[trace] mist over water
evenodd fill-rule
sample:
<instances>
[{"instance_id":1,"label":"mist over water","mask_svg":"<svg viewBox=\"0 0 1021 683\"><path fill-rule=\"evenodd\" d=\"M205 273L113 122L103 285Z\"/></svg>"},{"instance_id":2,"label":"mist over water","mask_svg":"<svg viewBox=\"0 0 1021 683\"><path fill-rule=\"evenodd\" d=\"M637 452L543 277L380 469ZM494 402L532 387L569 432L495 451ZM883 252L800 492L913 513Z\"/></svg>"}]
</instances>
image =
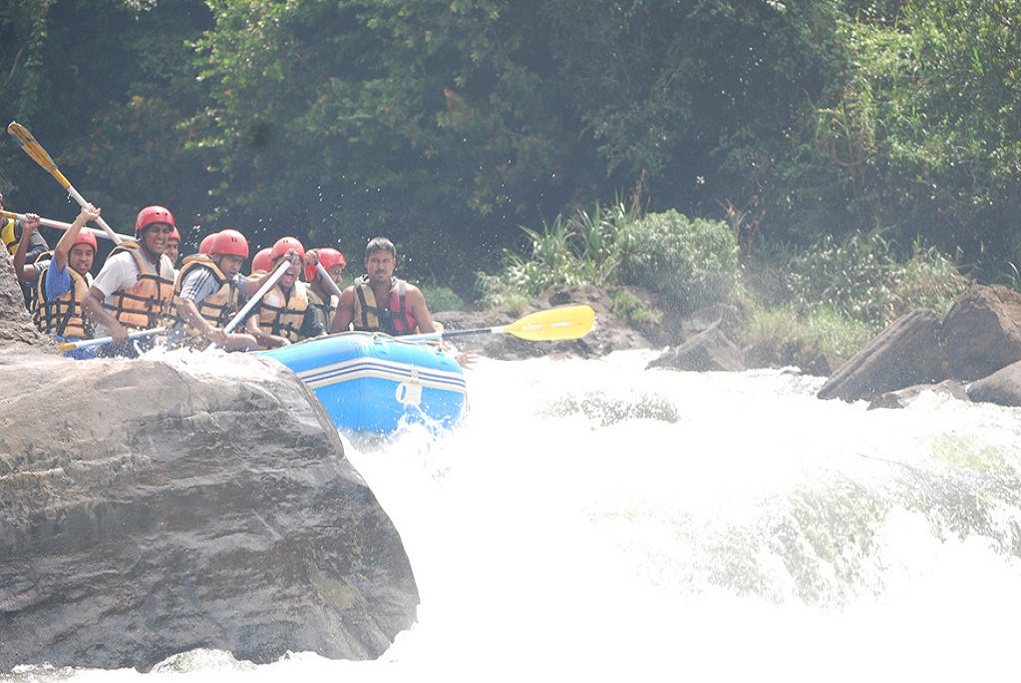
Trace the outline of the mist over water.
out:
<instances>
[{"instance_id":1,"label":"mist over water","mask_svg":"<svg viewBox=\"0 0 1021 683\"><path fill-rule=\"evenodd\" d=\"M468 373L471 409L462 427L446 433L415 425L389 438L343 435L348 456L370 485L402 535L422 595L418 622L377 662L337 662L303 652L262 667L236 661L226 653L197 651L168 660L154 673L25 669L3 680L80 681L317 680L378 681L458 680L879 680L1015 676L1013 622L1021 609L1021 411L925 395L906 410L867 410L865 405L815 399L823 380L780 370L700 374L643 369L653 354L629 350L601 360L541 359L511 362L484 360Z\"/></svg>"}]
</instances>

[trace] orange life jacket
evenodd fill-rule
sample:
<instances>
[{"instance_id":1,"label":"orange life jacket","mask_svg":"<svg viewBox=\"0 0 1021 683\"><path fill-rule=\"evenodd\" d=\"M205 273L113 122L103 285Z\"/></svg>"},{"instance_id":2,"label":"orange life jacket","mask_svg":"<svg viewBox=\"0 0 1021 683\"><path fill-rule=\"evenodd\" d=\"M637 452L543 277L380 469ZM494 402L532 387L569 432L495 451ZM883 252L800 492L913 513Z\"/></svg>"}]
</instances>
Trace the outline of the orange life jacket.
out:
<instances>
[{"instance_id":1,"label":"orange life jacket","mask_svg":"<svg viewBox=\"0 0 1021 683\"><path fill-rule=\"evenodd\" d=\"M102 305L125 327L139 330L150 329L161 325L164 317L169 313L174 293L174 273L173 266L169 259L161 255L156 265L152 264L144 257L140 244L136 241L126 241L119 244L111 251L110 256L123 252L130 253L135 260L139 271L138 279L133 286L119 289L107 296Z\"/></svg>"},{"instance_id":2,"label":"orange life jacket","mask_svg":"<svg viewBox=\"0 0 1021 683\"><path fill-rule=\"evenodd\" d=\"M194 328L180 316L177 307L177 299L180 295L185 274L196 268L206 268L212 272L219 286L217 290L200 302L194 302L200 315L216 328L224 328L238 308L238 289L234 281L228 278L219 268L216 262L206 255L197 254L185 258L184 263L178 275L174 290L175 294L170 316L173 321L182 323L182 329L192 336L200 336L200 332Z\"/></svg>"},{"instance_id":3,"label":"orange life jacket","mask_svg":"<svg viewBox=\"0 0 1021 683\"><path fill-rule=\"evenodd\" d=\"M284 337L293 343L302 340L301 330L304 320L305 312L309 305L308 293L305 283L296 280L289 295L285 295L279 286L274 286L262 299L259 309L259 322L261 327L267 328L270 333L274 335Z\"/></svg>"},{"instance_id":4,"label":"orange life jacket","mask_svg":"<svg viewBox=\"0 0 1021 683\"><path fill-rule=\"evenodd\" d=\"M88 294L93 280L90 272L83 276L71 267L67 268L72 280L72 288L67 292L48 301L47 290L47 269L52 266L52 259L48 265L41 266L43 260L51 259L53 252L45 252L35 260L38 267L34 303L33 318L39 330L47 334L54 334L62 337L86 339L93 337L94 326L91 320L84 313L81 303Z\"/></svg>"}]
</instances>

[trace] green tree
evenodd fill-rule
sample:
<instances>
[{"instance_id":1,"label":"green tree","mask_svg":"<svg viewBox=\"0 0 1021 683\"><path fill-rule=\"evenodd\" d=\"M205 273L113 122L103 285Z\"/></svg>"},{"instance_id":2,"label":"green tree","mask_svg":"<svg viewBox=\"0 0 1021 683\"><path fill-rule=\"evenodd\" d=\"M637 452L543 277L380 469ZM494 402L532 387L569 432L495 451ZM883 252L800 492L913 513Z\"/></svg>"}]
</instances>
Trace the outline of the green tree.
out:
<instances>
[{"instance_id":1,"label":"green tree","mask_svg":"<svg viewBox=\"0 0 1021 683\"><path fill-rule=\"evenodd\" d=\"M1021 4L1018 0L936 1L914 0L906 1L896 22L849 21L846 29L855 67L831 104L819 108L813 151L803 168L834 192L823 204L846 207L830 219L847 230L893 226L899 242L910 245L916 235L986 272L1003 270L1002 259L1018 257L1017 231L1003 228L1016 224L1021 166L1021 84L1018 67L1021 62L1021 34L1016 30Z\"/></svg>"},{"instance_id":2,"label":"green tree","mask_svg":"<svg viewBox=\"0 0 1021 683\"><path fill-rule=\"evenodd\" d=\"M222 179L215 189L223 207L262 224L268 237L299 230L315 241L359 245L374 234L384 232L418 259L409 265L419 273L442 278L458 268L469 279L481 255L517 229L514 217L533 213L545 201L556 207L563 191L555 170L568 154L564 140L571 140L534 65L542 66L544 48L522 22L534 3L481 0L395 2L378 0L288 3L210 0L217 26L198 42L208 103L192 125L204 133L194 147L204 150Z\"/></svg>"},{"instance_id":3,"label":"green tree","mask_svg":"<svg viewBox=\"0 0 1021 683\"><path fill-rule=\"evenodd\" d=\"M20 2L9 2L0 7L0 95L0 100L5 104L5 110L12 118L29 119L42 107L48 90L43 67L48 28L47 14L53 0L27 0ZM12 199L10 190L17 187L15 168L18 152L14 146L8 145L0 148L0 182L8 196L8 205Z\"/></svg>"},{"instance_id":4,"label":"green tree","mask_svg":"<svg viewBox=\"0 0 1021 683\"><path fill-rule=\"evenodd\" d=\"M120 232L131 232L136 211L145 204L162 203L171 208L182 227L191 225L207 200L202 169L181 156L184 145L179 123L194 111L196 99L190 69L191 53L185 42L210 24L210 16L201 0L170 0L156 4L125 0L18 1L0 17L0 56L10 77L3 93L13 116L29 128L83 196L104 209L104 218ZM16 189L17 209L35 211L61 219L76 214L58 184L13 145L1 147L10 186ZM8 48L15 56L8 61Z\"/></svg>"},{"instance_id":5,"label":"green tree","mask_svg":"<svg viewBox=\"0 0 1021 683\"><path fill-rule=\"evenodd\" d=\"M623 188L640 185L651 192L651 207L665 210L674 206L690 214L718 214L728 201L747 213L759 212L758 198L776 179L772 174L779 158L787 154L798 125L843 65L835 31L840 9L838 2L786 3L769 0L669 0L592 1L562 0L546 4L567 94L598 151L610 182Z\"/></svg>"}]
</instances>

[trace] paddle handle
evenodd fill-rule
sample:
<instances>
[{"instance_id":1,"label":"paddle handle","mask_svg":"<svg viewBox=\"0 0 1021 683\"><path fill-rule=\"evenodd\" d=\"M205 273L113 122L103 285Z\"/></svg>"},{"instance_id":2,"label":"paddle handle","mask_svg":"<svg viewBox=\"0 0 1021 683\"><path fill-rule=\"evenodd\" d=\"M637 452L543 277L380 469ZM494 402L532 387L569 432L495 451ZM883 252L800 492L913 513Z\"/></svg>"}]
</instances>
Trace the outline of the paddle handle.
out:
<instances>
[{"instance_id":1,"label":"paddle handle","mask_svg":"<svg viewBox=\"0 0 1021 683\"><path fill-rule=\"evenodd\" d=\"M318 272L323 279L326 287L330 292L331 294L335 295L339 298L341 295L341 291L328 272L322 265L321 263L317 261L316 266Z\"/></svg>"},{"instance_id":2,"label":"paddle handle","mask_svg":"<svg viewBox=\"0 0 1021 683\"><path fill-rule=\"evenodd\" d=\"M84 208L88 203L80 193L74 188L70 182L59 169L56 163L48 153L27 129L13 120L7 128L9 134L17 140L23 151L27 154L39 165L53 176L64 189ZM119 243L123 240L105 221L101 216L96 221L100 226L115 243Z\"/></svg>"},{"instance_id":3,"label":"paddle handle","mask_svg":"<svg viewBox=\"0 0 1021 683\"><path fill-rule=\"evenodd\" d=\"M454 337L483 334L497 334L505 331L505 326L498 326L496 327L467 329L461 330L447 330L428 333L421 333L403 336L402 339L409 340L429 340L442 338L445 339Z\"/></svg>"},{"instance_id":4,"label":"paddle handle","mask_svg":"<svg viewBox=\"0 0 1021 683\"><path fill-rule=\"evenodd\" d=\"M108 237L117 245L127 239L116 233L106 222L100 215L95 220L105 232ZM66 188L70 195L84 208L89 204L79 192L68 182ZM57 173L60 173L58 169ZM60 174L62 178L64 176Z\"/></svg>"},{"instance_id":5,"label":"paddle handle","mask_svg":"<svg viewBox=\"0 0 1021 683\"><path fill-rule=\"evenodd\" d=\"M282 276L290 266L290 262L286 260L281 262L270 277L251 298L225 326L224 331L228 333L232 331L261 300L266 293L271 289Z\"/></svg>"},{"instance_id":6,"label":"paddle handle","mask_svg":"<svg viewBox=\"0 0 1021 683\"><path fill-rule=\"evenodd\" d=\"M104 337L75 341L66 341L56 342L58 349L62 351L81 349L104 345L113 342L113 338L109 336ZM166 331L166 327L159 327L146 330L129 333L128 339L135 339L161 333Z\"/></svg>"},{"instance_id":7,"label":"paddle handle","mask_svg":"<svg viewBox=\"0 0 1021 683\"><path fill-rule=\"evenodd\" d=\"M67 231L71 227L70 223L40 217L40 225ZM26 214L5 211L1 211L0 216L7 218L11 218L23 221L27 220ZM99 237L109 239L109 235L105 231L88 226L82 228L88 231ZM131 239L129 236L117 234L123 240Z\"/></svg>"}]
</instances>

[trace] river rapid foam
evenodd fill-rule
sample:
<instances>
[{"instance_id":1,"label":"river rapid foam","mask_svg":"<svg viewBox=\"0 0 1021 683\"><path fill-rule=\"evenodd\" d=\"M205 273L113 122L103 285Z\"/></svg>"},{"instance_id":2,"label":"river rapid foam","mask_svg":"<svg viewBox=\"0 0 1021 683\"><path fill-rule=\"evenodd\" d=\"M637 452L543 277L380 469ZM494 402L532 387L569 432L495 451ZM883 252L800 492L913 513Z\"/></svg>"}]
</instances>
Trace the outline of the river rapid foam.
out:
<instances>
[{"instance_id":1,"label":"river rapid foam","mask_svg":"<svg viewBox=\"0 0 1021 683\"><path fill-rule=\"evenodd\" d=\"M830 680L1004 676L1014 670L1011 622L1021 606L1021 410L924 395L907 409L868 411L865 404L815 399L823 380L780 369L734 373L690 373L643 369L653 353L629 350L598 360L540 358L526 361L482 360L468 372L470 410L462 426L448 433L417 424L387 438L342 434L348 454L400 531L422 595L418 621L376 662L342 662L300 652L261 667L235 660L226 652L196 651L175 656L150 673L22 668L0 681L122 681L277 680L416 681L431 677L455 680Z\"/></svg>"}]
</instances>

